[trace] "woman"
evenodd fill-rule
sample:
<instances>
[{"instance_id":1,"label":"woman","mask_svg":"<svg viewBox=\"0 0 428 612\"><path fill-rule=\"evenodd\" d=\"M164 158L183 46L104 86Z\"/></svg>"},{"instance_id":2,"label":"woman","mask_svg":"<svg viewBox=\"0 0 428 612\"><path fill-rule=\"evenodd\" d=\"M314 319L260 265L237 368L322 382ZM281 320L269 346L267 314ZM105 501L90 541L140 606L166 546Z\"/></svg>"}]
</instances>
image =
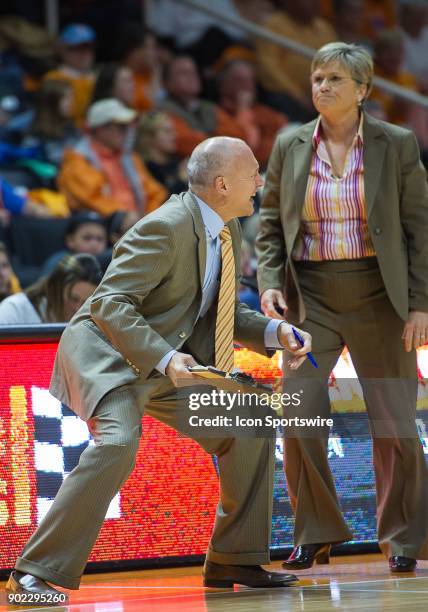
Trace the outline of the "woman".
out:
<instances>
[{"instance_id":1,"label":"woman","mask_svg":"<svg viewBox=\"0 0 428 612\"><path fill-rule=\"evenodd\" d=\"M258 268L262 310L267 316L305 322L300 327L312 334L317 370L306 360L298 374L284 363L287 388L304 385L304 405L300 407L299 416L329 416L328 377L346 344L349 350L363 389L372 432L378 508L378 536L380 548L388 556L391 572L414 570L417 558L428 559L428 477L424 456L415 424L417 385L416 350L428 336L428 199L425 170L420 162L417 141L411 131L371 118L361 108L371 89L373 70L372 58L362 47L336 42L323 46L315 55L311 68L312 98L320 117L290 133L278 136L268 167L258 239ZM328 563L330 545L353 538L341 514L327 458L327 430L301 434L285 432L286 477L295 518L295 549L284 567L298 569L310 567L315 560Z\"/></svg>"},{"instance_id":2,"label":"woman","mask_svg":"<svg viewBox=\"0 0 428 612\"><path fill-rule=\"evenodd\" d=\"M161 112L152 112L143 116L139 125L136 143L136 150L141 156L148 170L157 181L164 185L170 194L179 193L187 190L187 159L181 160L177 157L176 136L174 125L168 116Z\"/></svg>"},{"instance_id":3,"label":"woman","mask_svg":"<svg viewBox=\"0 0 428 612\"><path fill-rule=\"evenodd\" d=\"M135 87L133 100L131 105L137 112L141 112L153 109L163 96L162 71L161 59L159 52L155 35L151 32L141 28L138 23L126 22L118 33L118 39L115 46L117 58L132 72Z\"/></svg>"},{"instance_id":4,"label":"woman","mask_svg":"<svg viewBox=\"0 0 428 612\"><path fill-rule=\"evenodd\" d=\"M115 98L119 100L128 107L132 107L135 93L135 86L134 77L131 69L124 65L112 62L104 65L99 72L96 79L95 86L92 98L92 103L107 98Z\"/></svg>"},{"instance_id":5,"label":"woman","mask_svg":"<svg viewBox=\"0 0 428 612\"><path fill-rule=\"evenodd\" d=\"M28 146L40 146L42 161L58 166L62 163L64 149L75 144L81 135L71 117L72 113L73 95L71 85L65 81L55 80L48 80L43 82L37 94L35 116L28 135L24 138L23 145Z\"/></svg>"},{"instance_id":6,"label":"woman","mask_svg":"<svg viewBox=\"0 0 428 612\"><path fill-rule=\"evenodd\" d=\"M79 254L74 256L67 256L63 258L49 276L40 279L21 293L18 293L3 300L0 305L0 325L11 325L51 323L67 322L93 292L101 280L102 274L98 263L95 257L89 254Z\"/></svg>"}]
</instances>

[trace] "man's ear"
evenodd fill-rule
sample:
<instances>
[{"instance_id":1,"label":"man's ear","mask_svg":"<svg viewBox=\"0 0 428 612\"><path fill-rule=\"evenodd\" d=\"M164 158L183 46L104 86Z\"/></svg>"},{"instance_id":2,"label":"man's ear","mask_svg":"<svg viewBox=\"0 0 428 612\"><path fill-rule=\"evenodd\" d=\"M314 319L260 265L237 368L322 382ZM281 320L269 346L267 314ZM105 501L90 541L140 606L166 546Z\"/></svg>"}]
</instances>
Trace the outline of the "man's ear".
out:
<instances>
[{"instance_id":1,"label":"man's ear","mask_svg":"<svg viewBox=\"0 0 428 612\"><path fill-rule=\"evenodd\" d=\"M217 176L214 180L214 187L216 191L217 192L222 195L225 195L228 189L225 179L223 176Z\"/></svg>"}]
</instances>

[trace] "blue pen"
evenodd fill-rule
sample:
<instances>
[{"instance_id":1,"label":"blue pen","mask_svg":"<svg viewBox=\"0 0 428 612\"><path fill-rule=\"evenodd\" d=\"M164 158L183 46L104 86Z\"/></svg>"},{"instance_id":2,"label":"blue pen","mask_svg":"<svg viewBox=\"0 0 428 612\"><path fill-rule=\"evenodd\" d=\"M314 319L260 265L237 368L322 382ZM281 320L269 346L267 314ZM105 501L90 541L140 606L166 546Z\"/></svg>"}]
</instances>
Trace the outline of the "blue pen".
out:
<instances>
[{"instance_id":1,"label":"blue pen","mask_svg":"<svg viewBox=\"0 0 428 612\"><path fill-rule=\"evenodd\" d=\"M296 340L300 343L303 348L304 345L304 341L302 337L293 326L292 328L293 334ZM308 352L306 355L309 360L314 367L318 369L318 365L311 352Z\"/></svg>"}]
</instances>

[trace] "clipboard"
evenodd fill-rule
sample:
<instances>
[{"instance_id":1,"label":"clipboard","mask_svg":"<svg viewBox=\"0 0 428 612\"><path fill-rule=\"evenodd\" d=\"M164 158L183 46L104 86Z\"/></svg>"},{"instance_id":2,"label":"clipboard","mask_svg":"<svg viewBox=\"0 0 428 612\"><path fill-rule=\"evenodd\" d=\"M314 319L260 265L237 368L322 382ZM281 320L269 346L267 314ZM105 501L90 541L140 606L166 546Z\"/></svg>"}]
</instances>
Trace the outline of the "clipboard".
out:
<instances>
[{"instance_id":1,"label":"clipboard","mask_svg":"<svg viewBox=\"0 0 428 612\"><path fill-rule=\"evenodd\" d=\"M208 366L197 365L188 368L191 373L205 380L207 384L216 382L221 383L230 391L240 391L248 393L259 393L257 394L268 393L270 394L274 391L271 385L259 383L252 376L239 371L228 372L220 370L212 366Z\"/></svg>"}]
</instances>

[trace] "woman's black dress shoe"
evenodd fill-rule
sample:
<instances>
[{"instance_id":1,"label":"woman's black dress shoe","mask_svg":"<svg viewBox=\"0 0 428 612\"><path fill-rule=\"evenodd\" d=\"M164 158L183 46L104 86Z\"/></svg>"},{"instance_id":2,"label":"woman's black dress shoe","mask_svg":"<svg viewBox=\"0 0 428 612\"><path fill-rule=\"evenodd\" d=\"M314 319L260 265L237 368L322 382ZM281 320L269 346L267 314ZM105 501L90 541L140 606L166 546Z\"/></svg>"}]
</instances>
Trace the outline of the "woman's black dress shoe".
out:
<instances>
[{"instance_id":1,"label":"woman's black dress shoe","mask_svg":"<svg viewBox=\"0 0 428 612\"><path fill-rule=\"evenodd\" d=\"M295 547L288 560L284 561L282 565L283 569L288 569L299 570L311 568L315 560L319 564L328 564L329 560L331 544L321 543L323 544L314 544L302 545Z\"/></svg>"},{"instance_id":2,"label":"woman's black dress shoe","mask_svg":"<svg viewBox=\"0 0 428 612\"><path fill-rule=\"evenodd\" d=\"M389 567L391 572L397 572L395 573L404 572L412 572L415 570L417 562L416 559L403 556L393 556L389 558Z\"/></svg>"}]
</instances>

